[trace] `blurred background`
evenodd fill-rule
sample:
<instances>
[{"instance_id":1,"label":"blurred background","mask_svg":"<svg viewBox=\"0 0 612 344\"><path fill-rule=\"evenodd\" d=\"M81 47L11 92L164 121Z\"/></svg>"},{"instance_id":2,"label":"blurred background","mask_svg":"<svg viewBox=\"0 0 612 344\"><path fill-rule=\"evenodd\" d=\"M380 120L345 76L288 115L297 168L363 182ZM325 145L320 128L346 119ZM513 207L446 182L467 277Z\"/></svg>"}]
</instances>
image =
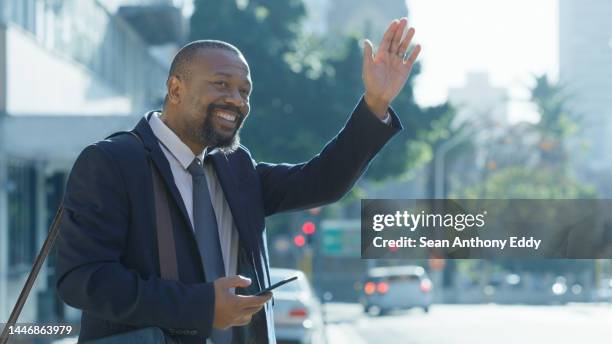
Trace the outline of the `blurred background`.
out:
<instances>
[{"instance_id":1,"label":"blurred background","mask_svg":"<svg viewBox=\"0 0 612 344\"><path fill-rule=\"evenodd\" d=\"M172 57L181 46L194 39L221 39L239 47L250 64L254 84L251 115L242 132L242 140L258 161L299 162L309 159L338 131L363 92L361 77L362 40L367 37L377 44L391 19L407 15L424 50L409 82L393 104L406 128L381 151L353 191L337 204L297 213L278 215L268 219L268 240L274 279L298 274L301 282L278 289L275 313L279 343L516 343L547 343L604 342L612 336L612 263L607 260L530 260L516 261L448 260L439 257L418 261L360 260L360 198L597 198L612 198L612 4L607 0L407 0L0 0L0 322L6 321L60 201L72 163L83 147L116 131L130 129L146 111L159 108L165 94L165 82ZM53 252L41 272L19 323L71 323L78 328L80 312L63 304L56 293ZM40 338L35 342L46 343L52 339Z\"/></svg>"}]
</instances>

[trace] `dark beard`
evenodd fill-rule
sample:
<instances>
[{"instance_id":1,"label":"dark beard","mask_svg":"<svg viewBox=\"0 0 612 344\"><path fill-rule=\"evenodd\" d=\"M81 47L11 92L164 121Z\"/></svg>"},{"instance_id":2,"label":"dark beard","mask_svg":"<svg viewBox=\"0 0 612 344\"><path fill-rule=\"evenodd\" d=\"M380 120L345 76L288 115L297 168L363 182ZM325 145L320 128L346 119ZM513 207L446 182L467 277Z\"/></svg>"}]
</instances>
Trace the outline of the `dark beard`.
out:
<instances>
[{"instance_id":1,"label":"dark beard","mask_svg":"<svg viewBox=\"0 0 612 344\"><path fill-rule=\"evenodd\" d=\"M238 108L231 106L210 104L207 109L205 118L201 127L199 128L193 128L193 135L198 141L209 149L209 151L213 149L219 149L222 153L227 154L235 152L238 148L240 144L240 130L245 116ZM231 111L238 115L236 129L231 136L225 136L220 134L215 130L213 122L213 111L217 109L223 109Z\"/></svg>"}]
</instances>

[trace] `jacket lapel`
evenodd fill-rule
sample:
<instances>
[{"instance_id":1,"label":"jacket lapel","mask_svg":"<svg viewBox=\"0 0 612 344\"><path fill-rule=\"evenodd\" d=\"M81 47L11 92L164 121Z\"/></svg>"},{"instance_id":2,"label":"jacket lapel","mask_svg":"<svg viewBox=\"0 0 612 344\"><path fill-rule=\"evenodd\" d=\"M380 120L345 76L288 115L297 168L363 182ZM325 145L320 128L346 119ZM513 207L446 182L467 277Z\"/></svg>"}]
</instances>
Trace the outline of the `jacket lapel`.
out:
<instances>
[{"instance_id":1,"label":"jacket lapel","mask_svg":"<svg viewBox=\"0 0 612 344\"><path fill-rule=\"evenodd\" d=\"M241 244L245 245L249 248L249 252L256 252L257 242L253 236L253 232L249 225L246 199L240 191L238 187L237 179L226 155L218 151L211 154L213 165L217 174L217 177L222 188L227 202L229 206L239 234Z\"/></svg>"},{"instance_id":2,"label":"jacket lapel","mask_svg":"<svg viewBox=\"0 0 612 344\"><path fill-rule=\"evenodd\" d=\"M260 239L255 231L251 228L249 220L249 210L246 197L240 191L237 177L231 167L227 156L219 151L216 151L210 154L220 184L227 202L230 208L240 239L240 245L244 245L251 258L251 263L255 269L257 282L260 283L260 289L264 284L262 262L261 257L255 258L255 255L266 254L260 251ZM137 124L134 130L142 139L146 150L154 164L158 169L175 202L188 226L189 235L195 240L195 236L193 234L192 225L178 189L175 183L169 163L161 149L156 138L149 125L148 120L153 112L151 112Z\"/></svg>"},{"instance_id":3,"label":"jacket lapel","mask_svg":"<svg viewBox=\"0 0 612 344\"><path fill-rule=\"evenodd\" d=\"M185 206L175 182L170 166L158 143L158 141L151 129L148 122L152 112L151 112L146 115L146 117L140 120L134 130L142 139L146 150L153 163L160 173L171 195L184 218L185 221L188 225L189 232L193 235L193 231L191 230L193 227L190 220Z\"/></svg>"}]
</instances>

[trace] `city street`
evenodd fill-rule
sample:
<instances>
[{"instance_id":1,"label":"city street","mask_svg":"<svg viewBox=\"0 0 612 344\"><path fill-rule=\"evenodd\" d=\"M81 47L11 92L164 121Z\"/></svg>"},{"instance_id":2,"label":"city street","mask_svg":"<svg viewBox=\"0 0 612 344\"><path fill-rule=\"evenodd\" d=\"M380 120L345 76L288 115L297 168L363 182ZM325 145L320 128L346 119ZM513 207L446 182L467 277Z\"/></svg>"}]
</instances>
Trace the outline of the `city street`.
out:
<instances>
[{"instance_id":1,"label":"city street","mask_svg":"<svg viewBox=\"0 0 612 344\"><path fill-rule=\"evenodd\" d=\"M374 317L364 314L358 304L348 304L332 303L327 306L329 323L327 330L329 343L339 344L384 343L428 344L467 343L471 344L486 343L508 344L513 343L553 343L557 344L568 343L607 343L612 337L612 304L573 304L561 306L487 305L433 305L428 315L420 310L403 311L380 317Z\"/></svg>"},{"instance_id":2,"label":"city street","mask_svg":"<svg viewBox=\"0 0 612 344\"><path fill-rule=\"evenodd\" d=\"M128 342L154 334L162 342L277 344L612 344L612 0L472 0L468 1L364 0L0 0L0 344L73 344L79 341ZM218 337L212 326L229 330Z\"/></svg>"}]
</instances>

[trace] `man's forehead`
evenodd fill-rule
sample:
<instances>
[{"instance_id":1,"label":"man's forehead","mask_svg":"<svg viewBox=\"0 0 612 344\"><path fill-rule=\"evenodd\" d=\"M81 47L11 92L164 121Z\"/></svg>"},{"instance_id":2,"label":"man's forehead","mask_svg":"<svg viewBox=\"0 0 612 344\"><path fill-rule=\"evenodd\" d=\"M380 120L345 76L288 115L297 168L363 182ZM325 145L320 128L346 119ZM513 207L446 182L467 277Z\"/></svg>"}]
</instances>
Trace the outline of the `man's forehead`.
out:
<instances>
[{"instance_id":1,"label":"man's forehead","mask_svg":"<svg viewBox=\"0 0 612 344\"><path fill-rule=\"evenodd\" d=\"M200 68L205 69L208 74L223 73L235 74L238 73L245 77L250 79L250 69L244 57L234 52L217 48L209 48L207 49L202 49L196 54L196 58L194 60L194 67L199 69Z\"/></svg>"}]
</instances>

